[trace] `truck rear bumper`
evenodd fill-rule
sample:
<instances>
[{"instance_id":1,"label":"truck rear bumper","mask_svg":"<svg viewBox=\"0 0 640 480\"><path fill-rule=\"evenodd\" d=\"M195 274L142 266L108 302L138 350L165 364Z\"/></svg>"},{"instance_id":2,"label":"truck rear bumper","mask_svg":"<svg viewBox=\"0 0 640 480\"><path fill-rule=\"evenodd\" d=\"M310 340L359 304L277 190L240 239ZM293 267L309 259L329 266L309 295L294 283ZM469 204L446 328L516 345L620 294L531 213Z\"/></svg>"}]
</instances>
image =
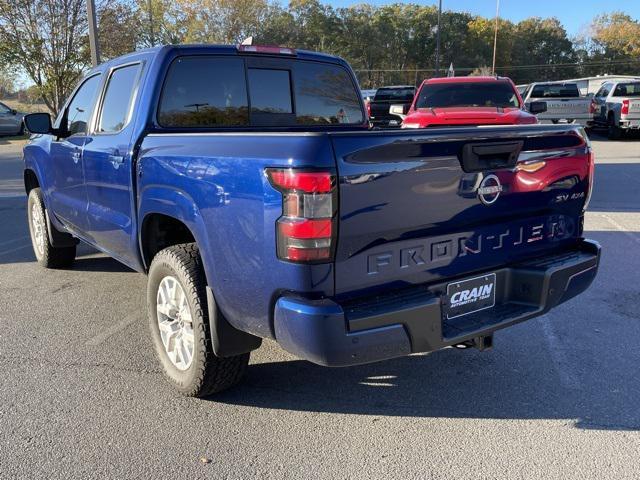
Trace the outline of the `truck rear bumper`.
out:
<instances>
[{"instance_id":1,"label":"truck rear bumper","mask_svg":"<svg viewBox=\"0 0 640 480\"><path fill-rule=\"evenodd\" d=\"M291 296L280 297L276 302L274 321L277 342L288 352L317 364L328 366L345 366L363 364L421 352L429 352L491 334L498 330L540 315L586 290L595 278L599 264L600 247L595 241L583 240L571 250L485 273L496 273L496 307L449 320L443 315L442 300L448 284L455 279L436 285L414 287L402 292L396 292L342 305L330 299L312 300Z\"/></svg>"}]
</instances>

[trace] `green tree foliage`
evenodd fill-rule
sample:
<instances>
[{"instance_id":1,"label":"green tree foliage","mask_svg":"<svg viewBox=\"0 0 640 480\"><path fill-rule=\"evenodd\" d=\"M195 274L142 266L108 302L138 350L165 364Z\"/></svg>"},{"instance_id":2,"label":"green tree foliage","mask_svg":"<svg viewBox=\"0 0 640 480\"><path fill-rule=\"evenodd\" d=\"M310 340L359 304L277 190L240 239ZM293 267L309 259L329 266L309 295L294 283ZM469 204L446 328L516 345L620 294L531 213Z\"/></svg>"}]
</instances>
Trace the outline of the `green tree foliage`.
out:
<instances>
[{"instance_id":1,"label":"green tree foliage","mask_svg":"<svg viewBox=\"0 0 640 480\"><path fill-rule=\"evenodd\" d=\"M377 6L363 3L346 8L334 8L318 0L106 0L97 0L100 41L104 60L136 49L156 45L194 42L211 43L237 43L252 35L257 43L273 44L326 52L341 56L352 64L364 88L394 83L412 84L435 74L436 55L437 9L434 5L392 4ZM640 73L640 22L623 13L616 12L596 17L588 34L571 40L557 18L531 18L515 23L500 19L498 28L496 70L498 74L511 76L517 83L605 73ZM5 72L11 67L33 82L51 110L56 111L89 64L86 12L86 0L0 0L0 56ZM442 17L440 61L442 75L452 62L458 75L486 73L492 64L495 19L444 10Z\"/></svg>"},{"instance_id":2,"label":"green tree foliage","mask_svg":"<svg viewBox=\"0 0 640 480\"><path fill-rule=\"evenodd\" d=\"M62 105L72 86L77 82L88 62L88 53L85 40L87 18L84 0L0 0L0 57L5 64L18 68L24 72L37 87L46 105L52 112L56 112Z\"/></svg>"}]
</instances>

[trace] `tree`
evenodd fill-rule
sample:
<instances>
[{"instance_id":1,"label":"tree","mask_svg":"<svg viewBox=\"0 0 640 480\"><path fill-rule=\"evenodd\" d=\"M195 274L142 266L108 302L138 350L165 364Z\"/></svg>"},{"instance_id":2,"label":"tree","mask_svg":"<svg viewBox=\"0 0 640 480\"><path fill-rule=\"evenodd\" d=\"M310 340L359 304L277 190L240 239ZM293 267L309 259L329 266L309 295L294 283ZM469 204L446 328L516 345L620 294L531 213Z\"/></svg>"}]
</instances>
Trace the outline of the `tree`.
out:
<instances>
[{"instance_id":1,"label":"tree","mask_svg":"<svg viewBox=\"0 0 640 480\"><path fill-rule=\"evenodd\" d=\"M2 98L12 94L15 92L16 78L14 73L8 69L4 68L0 70L0 98Z\"/></svg>"},{"instance_id":2,"label":"tree","mask_svg":"<svg viewBox=\"0 0 640 480\"><path fill-rule=\"evenodd\" d=\"M620 12L615 12L611 14L606 14L596 17L592 25L592 34L593 38L596 43L596 47L608 56L620 57L619 56L640 58L640 22L632 19L630 16Z\"/></svg>"},{"instance_id":3,"label":"tree","mask_svg":"<svg viewBox=\"0 0 640 480\"><path fill-rule=\"evenodd\" d=\"M137 0L135 8L139 30L139 46L146 47L152 47L158 45L183 43L186 34L185 17L179 6L174 0Z\"/></svg>"},{"instance_id":4,"label":"tree","mask_svg":"<svg viewBox=\"0 0 640 480\"><path fill-rule=\"evenodd\" d=\"M17 66L23 70L38 88L45 103L51 112L55 113L61 108L71 88L75 85L87 64L88 54L84 35L87 27L87 17L85 7L85 0L0 0L0 57L8 64Z\"/></svg>"},{"instance_id":5,"label":"tree","mask_svg":"<svg viewBox=\"0 0 640 480\"><path fill-rule=\"evenodd\" d=\"M264 21L268 17L269 5L268 0L176 0L176 4L182 12L185 29L184 41L200 43L217 43L230 44L239 43L248 36L254 36L258 34Z\"/></svg>"},{"instance_id":6,"label":"tree","mask_svg":"<svg viewBox=\"0 0 640 480\"><path fill-rule=\"evenodd\" d=\"M534 17L522 21L515 25L514 32L512 58L512 65L517 67L532 66L527 69L518 68L511 71L507 70L516 81L526 83L534 81L570 78L576 74L576 68L572 65L566 65L575 63L576 57L572 43L569 39L565 30L557 18L543 18Z\"/></svg>"},{"instance_id":7,"label":"tree","mask_svg":"<svg viewBox=\"0 0 640 480\"><path fill-rule=\"evenodd\" d=\"M135 4L126 1L116 2L106 0L99 5L97 14L98 18L98 26L99 42L101 54L101 60L104 61L136 50L141 32L141 19Z\"/></svg>"}]
</instances>

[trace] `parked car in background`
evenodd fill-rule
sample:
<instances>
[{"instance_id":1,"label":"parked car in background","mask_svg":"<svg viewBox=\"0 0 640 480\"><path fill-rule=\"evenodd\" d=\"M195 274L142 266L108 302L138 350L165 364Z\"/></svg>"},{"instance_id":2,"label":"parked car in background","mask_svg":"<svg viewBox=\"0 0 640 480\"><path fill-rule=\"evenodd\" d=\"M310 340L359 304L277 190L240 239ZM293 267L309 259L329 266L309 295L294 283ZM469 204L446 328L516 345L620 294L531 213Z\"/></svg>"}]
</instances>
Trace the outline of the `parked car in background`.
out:
<instances>
[{"instance_id":1,"label":"parked car in background","mask_svg":"<svg viewBox=\"0 0 640 480\"><path fill-rule=\"evenodd\" d=\"M435 126L533 124L538 123L535 115L524 110L522 100L512 81L505 77L448 77L427 79L422 83L408 112L402 123L402 128L423 128ZM535 101L533 109L541 112L545 105ZM397 114L401 114L401 107L392 106L391 110Z\"/></svg>"},{"instance_id":2,"label":"parked car in background","mask_svg":"<svg viewBox=\"0 0 640 480\"><path fill-rule=\"evenodd\" d=\"M369 101L373 99L377 91L377 89L364 89L366 90L361 90L361 94L364 101Z\"/></svg>"},{"instance_id":3,"label":"parked car in background","mask_svg":"<svg viewBox=\"0 0 640 480\"><path fill-rule=\"evenodd\" d=\"M0 102L0 135L22 135L24 132L23 118L24 114L16 111L5 104Z\"/></svg>"},{"instance_id":4,"label":"parked car in background","mask_svg":"<svg viewBox=\"0 0 640 480\"><path fill-rule=\"evenodd\" d=\"M533 83L528 86L523 95L526 109L532 102L545 101L547 107L545 112L538 114L537 117L540 123L576 123L586 127L591 126L595 110L595 104L591 98L581 96L577 83L557 83Z\"/></svg>"},{"instance_id":5,"label":"parked car in background","mask_svg":"<svg viewBox=\"0 0 640 480\"><path fill-rule=\"evenodd\" d=\"M411 85L400 85L398 86L387 86L378 89L373 98L367 105L367 109L371 125L379 127L399 127L402 121L401 116L389 113L391 105L402 105L405 113L409 108L414 98L415 92L415 86Z\"/></svg>"},{"instance_id":6,"label":"parked car in background","mask_svg":"<svg viewBox=\"0 0 640 480\"><path fill-rule=\"evenodd\" d=\"M594 96L594 100L596 107L596 114L594 118L594 125L608 128L608 135L610 139L617 139L621 137L623 133L629 132L633 130L640 131L640 81L625 82L610 82L604 83Z\"/></svg>"}]
</instances>

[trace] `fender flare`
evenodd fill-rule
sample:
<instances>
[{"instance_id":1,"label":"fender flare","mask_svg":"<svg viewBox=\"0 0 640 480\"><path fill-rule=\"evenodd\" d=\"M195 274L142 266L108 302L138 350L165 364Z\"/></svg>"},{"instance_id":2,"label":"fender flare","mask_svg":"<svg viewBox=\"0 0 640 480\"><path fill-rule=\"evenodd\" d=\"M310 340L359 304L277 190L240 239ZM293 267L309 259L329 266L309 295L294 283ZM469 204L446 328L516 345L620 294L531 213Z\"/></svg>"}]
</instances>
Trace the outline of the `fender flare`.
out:
<instances>
[{"instance_id":1,"label":"fender flare","mask_svg":"<svg viewBox=\"0 0 640 480\"><path fill-rule=\"evenodd\" d=\"M203 220L197 205L187 193L171 187L152 185L140 192L138 214L139 223L138 238L140 253L145 269L149 268L144 259L142 240L142 226L149 215L160 214L176 219L186 225L199 247L201 251L208 251L210 247ZM209 265L205 254L201 256L207 279L206 295L210 329L211 342L214 353L219 357L228 357L250 352L259 348L263 339L235 328L224 316L217 305L211 285L215 285L217 276L213 265Z\"/></svg>"}]
</instances>

